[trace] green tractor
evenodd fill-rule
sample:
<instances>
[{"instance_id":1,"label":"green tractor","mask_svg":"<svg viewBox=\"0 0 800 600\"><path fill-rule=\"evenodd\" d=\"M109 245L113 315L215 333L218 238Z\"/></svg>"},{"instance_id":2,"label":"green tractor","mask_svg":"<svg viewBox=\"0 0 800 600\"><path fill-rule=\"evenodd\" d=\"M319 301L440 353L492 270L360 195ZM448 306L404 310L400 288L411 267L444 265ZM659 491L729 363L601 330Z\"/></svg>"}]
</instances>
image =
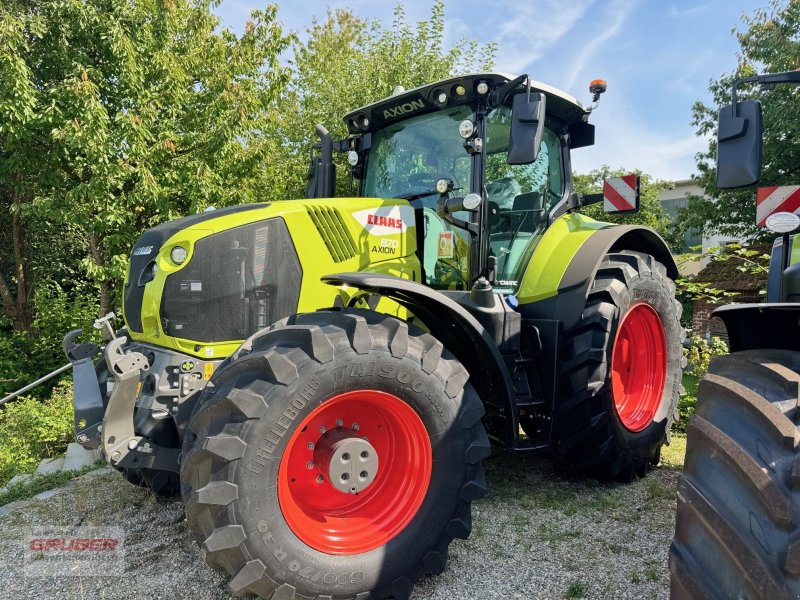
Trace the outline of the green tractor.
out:
<instances>
[{"instance_id":1,"label":"green tractor","mask_svg":"<svg viewBox=\"0 0 800 600\"><path fill-rule=\"evenodd\" d=\"M597 222L574 211L584 203L603 200L612 210L638 208L637 178L611 181L606 195L581 199L572 186L570 151L594 143L590 112L571 96L528 78L485 73L452 78L395 95L347 114L348 139L334 142L322 126L311 161L307 199L230 207L167 222L144 233L133 247L124 292L125 328L115 333L95 365L99 348L68 334L64 347L74 366L76 435L84 447L95 448L132 482L149 484L157 493L182 493L189 524L210 565L230 574L230 591L276 599L405 599L419 576L445 570L449 542L471 533L471 504L487 491L482 462L490 453L490 439L500 448L548 455L561 467L590 477L630 481L657 463L672 422L680 386L682 331L673 283L678 272L666 244L650 229ZM347 153L351 197L337 198L333 152ZM606 87L600 80L591 86L595 102Z\"/></svg>"},{"instance_id":2,"label":"green tractor","mask_svg":"<svg viewBox=\"0 0 800 600\"><path fill-rule=\"evenodd\" d=\"M675 537L670 548L671 598L800 598L800 236L800 185L760 187L757 196L757 223L777 234L770 259L765 303L726 305L712 313L724 322L730 342L731 354L714 359L699 385L696 411L689 423L684 471L679 483ZM737 100L737 88L744 85L800 84L800 70L741 78L733 82L732 103L720 109L718 125L717 187L731 189L755 185L761 176L762 112L759 100ZM795 178L796 165L786 165L785 178Z\"/></svg>"}]
</instances>

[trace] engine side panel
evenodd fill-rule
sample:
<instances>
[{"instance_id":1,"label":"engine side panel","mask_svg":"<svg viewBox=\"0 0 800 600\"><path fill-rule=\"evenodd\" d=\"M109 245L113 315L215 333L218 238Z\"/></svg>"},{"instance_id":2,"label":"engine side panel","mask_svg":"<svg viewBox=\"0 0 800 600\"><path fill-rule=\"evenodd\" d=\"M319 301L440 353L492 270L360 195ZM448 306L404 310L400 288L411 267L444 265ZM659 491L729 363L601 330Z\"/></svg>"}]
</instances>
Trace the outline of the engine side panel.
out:
<instances>
[{"instance_id":1,"label":"engine side panel","mask_svg":"<svg viewBox=\"0 0 800 600\"><path fill-rule=\"evenodd\" d=\"M232 353L251 333L295 312L307 312L328 306L348 304L360 291L333 288L319 281L324 274L341 271L359 271L390 274L417 282L421 276L413 210L406 201L394 199L356 198L352 199L287 201L258 206L249 210L211 212L182 228L183 219L160 227L171 235L167 236L146 231L134 247L125 288L125 320L133 340L172 349L199 358L219 360ZM406 314L397 304L381 299L380 311L390 314ZM172 250L180 245L188 253L180 265L171 258Z\"/></svg>"}]
</instances>

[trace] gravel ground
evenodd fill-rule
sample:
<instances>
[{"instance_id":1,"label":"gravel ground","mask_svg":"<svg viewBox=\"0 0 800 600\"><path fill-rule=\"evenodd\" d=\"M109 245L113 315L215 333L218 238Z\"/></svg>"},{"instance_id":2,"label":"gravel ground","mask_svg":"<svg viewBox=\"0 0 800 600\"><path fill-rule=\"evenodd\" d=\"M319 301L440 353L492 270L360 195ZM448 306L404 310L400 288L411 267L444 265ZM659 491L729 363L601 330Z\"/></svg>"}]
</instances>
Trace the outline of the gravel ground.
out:
<instances>
[{"instance_id":1,"label":"gravel ground","mask_svg":"<svg viewBox=\"0 0 800 600\"><path fill-rule=\"evenodd\" d=\"M473 532L470 540L452 543L447 571L441 576L423 578L415 587L412 600L596 598L632 599L669 598L667 552L674 528L675 496L679 463L659 467L643 479L628 485L612 485L580 480L555 473L547 460L502 453L486 461L489 496L473 505ZM163 598L227 599L226 579L208 568L186 527L181 500L162 500L143 489L134 487L105 468L72 481L64 492L0 518L0 579L3 597L84 599ZM125 534L125 573L120 577L24 577L22 556L24 528L43 525L124 527Z\"/></svg>"}]
</instances>

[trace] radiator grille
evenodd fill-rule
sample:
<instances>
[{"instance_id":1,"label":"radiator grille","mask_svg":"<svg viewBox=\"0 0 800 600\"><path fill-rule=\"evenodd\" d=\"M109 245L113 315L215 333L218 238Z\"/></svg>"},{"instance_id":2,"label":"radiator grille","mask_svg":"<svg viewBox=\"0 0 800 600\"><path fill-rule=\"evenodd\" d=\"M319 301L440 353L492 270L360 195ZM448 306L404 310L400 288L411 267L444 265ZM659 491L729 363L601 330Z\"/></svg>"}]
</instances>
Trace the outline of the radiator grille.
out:
<instances>
[{"instance_id":1,"label":"radiator grille","mask_svg":"<svg viewBox=\"0 0 800 600\"><path fill-rule=\"evenodd\" d=\"M338 210L329 207L307 206L309 216L319 232L333 260L338 263L345 261L354 257L357 251L355 243L347 229Z\"/></svg>"}]
</instances>

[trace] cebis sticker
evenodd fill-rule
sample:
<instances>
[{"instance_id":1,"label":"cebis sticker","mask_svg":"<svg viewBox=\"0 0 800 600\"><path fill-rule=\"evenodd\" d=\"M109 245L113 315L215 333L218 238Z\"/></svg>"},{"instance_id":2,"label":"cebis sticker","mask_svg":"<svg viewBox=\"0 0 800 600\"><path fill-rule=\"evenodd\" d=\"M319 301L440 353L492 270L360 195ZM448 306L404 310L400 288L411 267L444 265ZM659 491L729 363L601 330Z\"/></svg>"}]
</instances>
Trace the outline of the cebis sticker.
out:
<instances>
[{"instance_id":1,"label":"cebis sticker","mask_svg":"<svg viewBox=\"0 0 800 600\"><path fill-rule=\"evenodd\" d=\"M353 216L369 234L378 236L398 234L402 234L410 227L415 225L414 209L408 205L396 205L394 206L380 206L355 212L354 211Z\"/></svg>"}]
</instances>

